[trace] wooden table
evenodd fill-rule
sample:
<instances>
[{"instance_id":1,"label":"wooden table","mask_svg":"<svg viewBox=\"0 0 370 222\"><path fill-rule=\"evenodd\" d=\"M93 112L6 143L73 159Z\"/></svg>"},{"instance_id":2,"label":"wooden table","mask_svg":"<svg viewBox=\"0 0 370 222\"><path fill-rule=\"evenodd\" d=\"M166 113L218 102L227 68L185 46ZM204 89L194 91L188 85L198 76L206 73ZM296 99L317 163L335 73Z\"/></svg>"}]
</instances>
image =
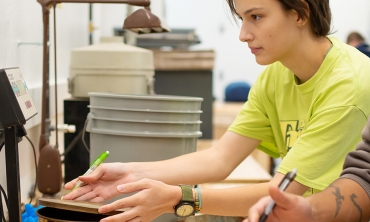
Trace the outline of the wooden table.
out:
<instances>
[{"instance_id":1,"label":"wooden table","mask_svg":"<svg viewBox=\"0 0 370 222\"><path fill-rule=\"evenodd\" d=\"M201 184L200 187L207 188L224 188L244 185L249 184L261 183L270 181L272 177L252 156L248 156L244 161L240 163L238 167L224 180L216 183L209 183ZM211 147L217 140L198 140L198 144L197 149L198 151L206 149Z\"/></svg>"}]
</instances>

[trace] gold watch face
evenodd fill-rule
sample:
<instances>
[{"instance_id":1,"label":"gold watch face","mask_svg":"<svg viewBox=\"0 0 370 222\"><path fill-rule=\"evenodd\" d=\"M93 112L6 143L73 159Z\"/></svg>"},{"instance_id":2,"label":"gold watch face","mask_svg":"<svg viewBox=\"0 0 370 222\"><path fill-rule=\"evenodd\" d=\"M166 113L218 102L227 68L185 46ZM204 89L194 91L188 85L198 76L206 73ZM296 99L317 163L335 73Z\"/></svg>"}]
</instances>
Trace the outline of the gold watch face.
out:
<instances>
[{"instance_id":1,"label":"gold watch face","mask_svg":"<svg viewBox=\"0 0 370 222\"><path fill-rule=\"evenodd\" d=\"M177 208L176 213L178 216L183 217L189 216L193 214L194 208L190 205L185 205L187 204L183 205Z\"/></svg>"}]
</instances>

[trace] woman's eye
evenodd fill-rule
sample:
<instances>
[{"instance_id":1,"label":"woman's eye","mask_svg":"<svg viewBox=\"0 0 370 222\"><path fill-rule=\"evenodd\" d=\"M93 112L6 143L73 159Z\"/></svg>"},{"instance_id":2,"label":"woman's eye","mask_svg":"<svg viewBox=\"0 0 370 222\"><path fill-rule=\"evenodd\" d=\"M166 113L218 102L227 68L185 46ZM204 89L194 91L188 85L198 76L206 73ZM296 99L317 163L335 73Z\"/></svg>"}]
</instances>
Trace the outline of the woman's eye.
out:
<instances>
[{"instance_id":1,"label":"woman's eye","mask_svg":"<svg viewBox=\"0 0 370 222\"><path fill-rule=\"evenodd\" d=\"M252 19L255 20L259 20L261 17L257 15L251 15Z\"/></svg>"}]
</instances>

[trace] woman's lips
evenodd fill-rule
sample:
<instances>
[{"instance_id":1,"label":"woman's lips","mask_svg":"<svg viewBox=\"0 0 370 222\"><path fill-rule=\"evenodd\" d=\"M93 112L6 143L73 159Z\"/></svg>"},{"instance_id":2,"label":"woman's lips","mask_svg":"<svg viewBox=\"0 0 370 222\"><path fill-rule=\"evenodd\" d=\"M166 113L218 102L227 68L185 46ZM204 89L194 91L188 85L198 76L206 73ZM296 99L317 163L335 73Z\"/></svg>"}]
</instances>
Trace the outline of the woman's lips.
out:
<instances>
[{"instance_id":1,"label":"woman's lips","mask_svg":"<svg viewBox=\"0 0 370 222\"><path fill-rule=\"evenodd\" d=\"M262 48L260 47L250 47L252 54L256 54L262 50Z\"/></svg>"}]
</instances>

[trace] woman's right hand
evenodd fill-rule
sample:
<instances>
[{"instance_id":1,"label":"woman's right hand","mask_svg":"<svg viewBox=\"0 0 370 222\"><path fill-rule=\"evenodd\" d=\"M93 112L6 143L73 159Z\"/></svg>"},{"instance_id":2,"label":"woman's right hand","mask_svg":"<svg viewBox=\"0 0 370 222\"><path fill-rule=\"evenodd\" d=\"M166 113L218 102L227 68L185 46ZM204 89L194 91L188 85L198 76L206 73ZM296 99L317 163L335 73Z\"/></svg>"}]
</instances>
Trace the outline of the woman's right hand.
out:
<instances>
[{"instance_id":1,"label":"woman's right hand","mask_svg":"<svg viewBox=\"0 0 370 222\"><path fill-rule=\"evenodd\" d=\"M85 176L81 176L65 184L65 190L72 190L74 186L78 179L82 181L85 185L63 196L63 200L75 200L97 202L101 202L112 198L120 195L116 188L118 184L124 184L130 182L134 182L140 179L131 169L130 164L118 163L103 163L98 167L89 175Z\"/></svg>"}]
</instances>

